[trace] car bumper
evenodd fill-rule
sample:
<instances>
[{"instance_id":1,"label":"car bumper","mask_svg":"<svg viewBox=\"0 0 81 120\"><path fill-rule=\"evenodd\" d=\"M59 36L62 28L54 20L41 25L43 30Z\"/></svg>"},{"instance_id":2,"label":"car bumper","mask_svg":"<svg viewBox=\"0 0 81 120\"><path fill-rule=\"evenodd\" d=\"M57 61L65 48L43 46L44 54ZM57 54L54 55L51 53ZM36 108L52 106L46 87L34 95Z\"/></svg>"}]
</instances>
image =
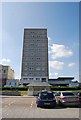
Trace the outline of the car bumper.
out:
<instances>
[{"instance_id":1,"label":"car bumper","mask_svg":"<svg viewBox=\"0 0 81 120\"><path fill-rule=\"evenodd\" d=\"M45 102L39 101L37 102L36 102L38 106L56 106L56 101L52 102Z\"/></svg>"},{"instance_id":2,"label":"car bumper","mask_svg":"<svg viewBox=\"0 0 81 120\"><path fill-rule=\"evenodd\" d=\"M61 103L65 106L79 106L80 104L80 102L78 101L74 101L70 102L63 102Z\"/></svg>"}]
</instances>

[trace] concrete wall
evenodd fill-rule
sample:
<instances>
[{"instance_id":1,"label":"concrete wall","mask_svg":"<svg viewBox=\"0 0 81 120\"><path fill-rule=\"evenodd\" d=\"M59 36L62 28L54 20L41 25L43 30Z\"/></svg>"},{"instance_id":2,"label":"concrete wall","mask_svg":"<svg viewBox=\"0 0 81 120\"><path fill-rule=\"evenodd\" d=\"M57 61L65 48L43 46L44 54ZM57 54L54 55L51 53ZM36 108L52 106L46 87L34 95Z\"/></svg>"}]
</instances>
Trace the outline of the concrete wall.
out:
<instances>
[{"instance_id":1,"label":"concrete wall","mask_svg":"<svg viewBox=\"0 0 81 120\"><path fill-rule=\"evenodd\" d=\"M29 96L36 95L43 90L50 90L50 87L46 86L42 86L44 87L40 86L41 87L37 86L33 86L35 87L30 86L28 89L28 94Z\"/></svg>"}]
</instances>

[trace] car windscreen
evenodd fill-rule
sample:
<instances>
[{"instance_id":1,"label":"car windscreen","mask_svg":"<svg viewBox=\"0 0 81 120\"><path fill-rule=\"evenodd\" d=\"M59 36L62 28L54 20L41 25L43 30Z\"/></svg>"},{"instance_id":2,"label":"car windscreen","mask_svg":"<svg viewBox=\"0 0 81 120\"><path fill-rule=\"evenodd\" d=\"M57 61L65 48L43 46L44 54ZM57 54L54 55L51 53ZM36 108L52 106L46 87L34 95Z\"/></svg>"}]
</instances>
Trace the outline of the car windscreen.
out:
<instances>
[{"instance_id":1,"label":"car windscreen","mask_svg":"<svg viewBox=\"0 0 81 120\"><path fill-rule=\"evenodd\" d=\"M63 96L75 96L74 93L69 92L65 92L64 91Z\"/></svg>"},{"instance_id":2,"label":"car windscreen","mask_svg":"<svg viewBox=\"0 0 81 120\"><path fill-rule=\"evenodd\" d=\"M41 93L40 98L43 99L48 98L49 99L54 98L54 97L53 93Z\"/></svg>"}]
</instances>

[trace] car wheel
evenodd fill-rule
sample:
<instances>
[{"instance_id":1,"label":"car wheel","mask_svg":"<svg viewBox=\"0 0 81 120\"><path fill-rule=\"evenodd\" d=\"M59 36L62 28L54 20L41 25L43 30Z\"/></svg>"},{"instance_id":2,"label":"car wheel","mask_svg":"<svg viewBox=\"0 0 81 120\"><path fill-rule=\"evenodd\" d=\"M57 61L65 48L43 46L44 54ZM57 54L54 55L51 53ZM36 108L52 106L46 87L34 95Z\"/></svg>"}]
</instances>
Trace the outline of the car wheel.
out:
<instances>
[{"instance_id":1,"label":"car wheel","mask_svg":"<svg viewBox=\"0 0 81 120\"><path fill-rule=\"evenodd\" d=\"M37 107L41 107L38 105L37 103Z\"/></svg>"}]
</instances>

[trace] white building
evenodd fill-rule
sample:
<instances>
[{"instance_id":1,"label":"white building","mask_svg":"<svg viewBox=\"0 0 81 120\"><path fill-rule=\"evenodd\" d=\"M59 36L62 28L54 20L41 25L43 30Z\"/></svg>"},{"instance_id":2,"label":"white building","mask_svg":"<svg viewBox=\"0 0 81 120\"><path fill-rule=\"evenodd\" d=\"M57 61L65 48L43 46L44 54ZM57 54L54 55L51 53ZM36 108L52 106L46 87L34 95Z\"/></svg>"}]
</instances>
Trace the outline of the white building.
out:
<instances>
[{"instance_id":1,"label":"white building","mask_svg":"<svg viewBox=\"0 0 81 120\"><path fill-rule=\"evenodd\" d=\"M77 81L71 81L71 84L70 82L69 87L78 87L79 86L79 82Z\"/></svg>"}]
</instances>

